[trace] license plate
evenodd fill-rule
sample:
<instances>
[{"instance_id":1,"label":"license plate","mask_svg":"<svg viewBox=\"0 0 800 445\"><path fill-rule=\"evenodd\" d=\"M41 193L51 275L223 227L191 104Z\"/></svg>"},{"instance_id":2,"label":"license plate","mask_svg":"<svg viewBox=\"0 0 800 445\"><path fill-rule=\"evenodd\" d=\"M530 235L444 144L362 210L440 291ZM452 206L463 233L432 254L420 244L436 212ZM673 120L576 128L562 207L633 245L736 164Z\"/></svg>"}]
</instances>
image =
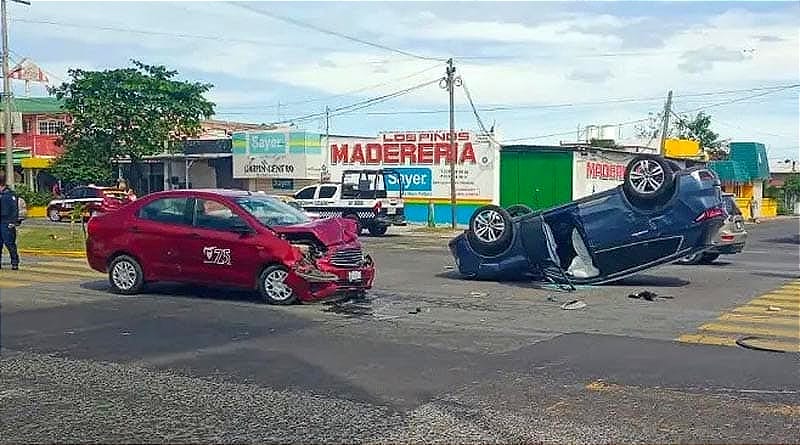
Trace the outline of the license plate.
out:
<instances>
[{"instance_id":1,"label":"license plate","mask_svg":"<svg viewBox=\"0 0 800 445\"><path fill-rule=\"evenodd\" d=\"M742 224L740 222L736 222L735 224L735 228L738 230L741 230L742 228Z\"/></svg>"},{"instance_id":2,"label":"license plate","mask_svg":"<svg viewBox=\"0 0 800 445\"><path fill-rule=\"evenodd\" d=\"M387 210L387 214L392 215L396 214L396 208L392 207L388 207Z\"/></svg>"},{"instance_id":3,"label":"license plate","mask_svg":"<svg viewBox=\"0 0 800 445\"><path fill-rule=\"evenodd\" d=\"M361 271L349 271L348 274L348 280L351 282L358 282L362 280L362 275Z\"/></svg>"}]
</instances>

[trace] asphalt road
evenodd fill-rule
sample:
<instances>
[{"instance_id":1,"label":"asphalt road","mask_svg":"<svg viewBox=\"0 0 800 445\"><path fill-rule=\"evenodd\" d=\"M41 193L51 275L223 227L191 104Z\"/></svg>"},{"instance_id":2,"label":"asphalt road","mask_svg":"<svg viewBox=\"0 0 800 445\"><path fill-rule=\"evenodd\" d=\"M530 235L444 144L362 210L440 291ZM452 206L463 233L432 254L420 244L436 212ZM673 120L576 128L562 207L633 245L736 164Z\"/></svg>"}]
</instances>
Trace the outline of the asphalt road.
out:
<instances>
[{"instance_id":1,"label":"asphalt road","mask_svg":"<svg viewBox=\"0 0 800 445\"><path fill-rule=\"evenodd\" d=\"M800 355L674 341L729 312L770 291L800 278L798 219L785 219L748 227L751 235L746 251L711 266L666 266L612 285L584 288L571 294L529 283L468 282L455 277L443 239L403 236L364 239L381 270L369 302L341 305L308 305L280 308L259 305L249 293L171 285L155 286L149 294L133 297L110 296L103 278L68 260L26 260L26 280L0 274L2 309L2 373L0 379L0 443L64 442L147 443L163 442L466 443L507 442L725 442L798 443L800 427ZM781 306L782 333L798 342L800 309L789 292ZM627 294L646 289L665 297L651 302L627 298ZM580 298L588 306L572 312L560 309L561 303Z\"/></svg>"}]
</instances>

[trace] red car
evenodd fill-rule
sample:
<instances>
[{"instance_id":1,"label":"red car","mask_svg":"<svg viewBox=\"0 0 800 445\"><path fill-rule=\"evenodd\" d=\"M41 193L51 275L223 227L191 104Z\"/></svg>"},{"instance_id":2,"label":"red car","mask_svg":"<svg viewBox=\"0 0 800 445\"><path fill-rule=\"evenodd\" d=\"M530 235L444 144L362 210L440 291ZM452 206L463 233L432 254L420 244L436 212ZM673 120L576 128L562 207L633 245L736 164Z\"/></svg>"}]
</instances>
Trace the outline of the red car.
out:
<instances>
[{"instance_id":1,"label":"red car","mask_svg":"<svg viewBox=\"0 0 800 445\"><path fill-rule=\"evenodd\" d=\"M133 294L141 291L145 283L161 281L230 286L257 290L264 301L271 304L289 304L299 301L314 301L345 294L362 294L372 286L375 271L372 259L362 253L354 222L339 218L312 221L304 214L278 200L259 193L227 190L180 190L155 193L126 205L113 212L94 215L88 223L87 256L91 268L108 274L112 290L122 294Z\"/></svg>"}]
</instances>

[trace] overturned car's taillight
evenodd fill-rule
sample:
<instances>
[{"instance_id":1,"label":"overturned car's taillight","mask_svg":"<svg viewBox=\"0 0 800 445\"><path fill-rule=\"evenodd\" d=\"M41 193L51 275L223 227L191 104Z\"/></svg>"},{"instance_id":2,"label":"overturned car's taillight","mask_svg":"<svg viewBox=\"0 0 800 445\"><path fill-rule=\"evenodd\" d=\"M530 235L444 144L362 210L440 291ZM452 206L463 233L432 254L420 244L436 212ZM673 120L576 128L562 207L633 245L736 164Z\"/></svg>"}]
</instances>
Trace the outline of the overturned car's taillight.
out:
<instances>
[{"instance_id":1,"label":"overturned car's taillight","mask_svg":"<svg viewBox=\"0 0 800 445\"><path fill-rule=\"evenodd\" d=\"M724 217L725 213L724 209L718 207L714 207L706 210L699 215L695 220L695 222L700 222L719 217Z\"/></svg>"}]
</instances>

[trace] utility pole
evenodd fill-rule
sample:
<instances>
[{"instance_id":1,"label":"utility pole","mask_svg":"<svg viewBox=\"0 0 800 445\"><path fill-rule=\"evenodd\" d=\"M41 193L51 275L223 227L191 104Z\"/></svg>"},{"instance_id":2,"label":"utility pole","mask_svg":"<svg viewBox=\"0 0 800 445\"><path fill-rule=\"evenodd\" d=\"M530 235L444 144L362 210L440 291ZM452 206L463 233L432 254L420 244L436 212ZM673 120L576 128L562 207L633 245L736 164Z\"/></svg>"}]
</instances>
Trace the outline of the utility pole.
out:
<instances>
[{"instance_id":1,"label":"utility pole","mask_svg":"<svg viewBox=\"0 0 800 445\"><path fill-rule=\"evenodd\" d=\"M450 173L451 227L455 230L457 222L456 181L456 164L458 156L456 152L455 133L454 93L455 80L454 75L456 70L453 64L453 58L447 60L446 79L449 98L449 111L450 163Z\"/></svg>"},{"instance_id":2,"label":"utility pole","mask_svg":"<svg viewBox=\"0 0 800 445\"><path fill-rule=\"evenodd\" d=\"M2 64L3 86L4 116L4 127L5 149L6 164L5 168L6 172L6 182L10 188L14 188L13 141L13 131L12 127L13 121L11 113L11 95L10 80L8 76L9 71L8 54L9 54L8 43L7 0L1 0L2 30Z\"/></svg>"},{"instance_id":3,"label":"utility pole","mask_svg":"<svg viewBox=\"0 0 800 445\"><path fill-rule=\"evenodd\" d=\"M672 99L673 91L669 90L664 110L663 123L661 134L660 143L660 152L661 156L665 155L665 150L667 135L669 127L669 119L671 112Z\"/></svg>"}]
</instances>

